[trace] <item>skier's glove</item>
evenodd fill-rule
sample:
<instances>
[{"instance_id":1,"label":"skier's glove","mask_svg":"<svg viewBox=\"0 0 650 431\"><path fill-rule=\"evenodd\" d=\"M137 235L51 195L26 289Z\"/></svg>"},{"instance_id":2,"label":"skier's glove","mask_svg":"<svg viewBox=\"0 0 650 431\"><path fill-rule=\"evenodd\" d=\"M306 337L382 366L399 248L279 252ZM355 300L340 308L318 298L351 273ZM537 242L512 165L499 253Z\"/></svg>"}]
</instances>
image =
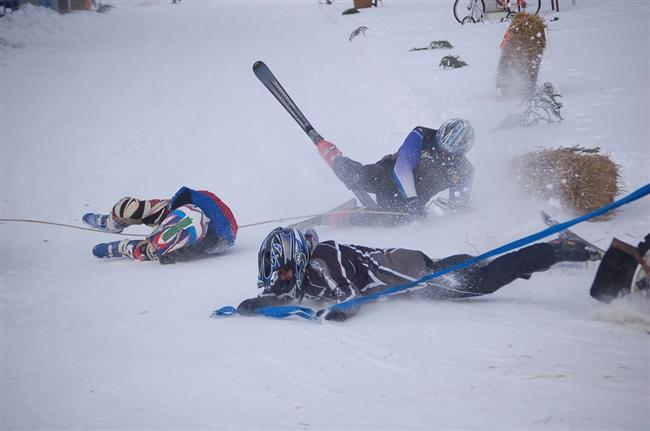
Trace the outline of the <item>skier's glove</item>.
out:
<instances>
[{"instance_id":1,"label":"skier's glove","mask_svg":"<svg viewBox=\"0 0 650 431\"><path fill-rule=\"evenodd\" d=\"M420 217L424 217L428 214L425 206L419 198L420 197L412 197L407 199L405 206L406 212L410 215Z\"/></svg>"},{"instance_id":2,"label":"skier's glove","mask_svg":"<svg viewBox=\"0 0 650 431\"><path fill-rule=\"evenodd\" d=\"M250 298L245 300L241 302L237 309L240 314L246 316L253 315L255 310L255 309L265 307L274 306L285 305L291 301L287 299L281 299L271 295L266 296L259 296L254 298Z\"/></svg>"},{"instance_id":3,"label":"skier's glove","mask_svg":"<svg viewBox=\"0 0 650 431\"><path fill-rule=\"evenodd\" d=\"M334 165L334 161L342 154L334 144L330 142L325 140L321 140L316 144L318 151L321 156L330 167Z\"/></svg>"},{"instance_id":4,"label":"skier's glove","mask_svg":"<svg viewBox=\"0 0 650 431\"><path fill-rule=\"evenodd\" d=\"M250 298L243 301L240 304L237 308L238 313L245 316L252 315L255 309L260 307L260 302L258 297L254 298Z\"/></svg>"}]
</instances>

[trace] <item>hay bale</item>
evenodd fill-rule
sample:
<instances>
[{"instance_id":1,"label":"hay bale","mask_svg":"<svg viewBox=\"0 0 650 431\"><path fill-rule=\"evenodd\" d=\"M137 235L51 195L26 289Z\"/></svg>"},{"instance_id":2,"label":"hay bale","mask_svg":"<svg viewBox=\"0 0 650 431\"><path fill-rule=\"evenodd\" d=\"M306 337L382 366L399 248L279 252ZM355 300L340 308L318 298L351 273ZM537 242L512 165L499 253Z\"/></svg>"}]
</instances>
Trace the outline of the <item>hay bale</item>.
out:
<instances>
[{"instance_id":1,"label":"hay bale","mask_svg":"<svg viewBox=\"0 0 650 431\"><path fill-rule=\"evenodd\" d=\"M358 9L363 8L370 8L372 5L372 0L353 0L353 4L354 8Z\"/></svg>"},{"instance_id":2,"label":"hay bale","mask_svg":"<svg viewBox=\"0 0 650 431\"><path fill-rule=\"evenodd\" d=\"M535 91L540 66L544 50L546 46L545 26L542 18L536 15L531 15L523 13L518 13L513 18L501 45L502 50L497 73L497 92L506 98L526 96Z\"/></svg>"},{"instance_id":3,"label":"hay bale","mask_svg":"<svg viewBox=\"0 0 650 431\"><path fill-rule=\"evenodd\" d=\"M517 178L526 192L533 196L544 199L558 199L565 209L571 210L579 215L588 213L602 206L613 202L619 191L618 183L619 173L619 167L607 156L598 154L599 149L587 149L575 147L544 150L528 153L515 159L513 163ZM598 219L607 219L614 215L610 212Z\"/></svg>"}]
</instances>

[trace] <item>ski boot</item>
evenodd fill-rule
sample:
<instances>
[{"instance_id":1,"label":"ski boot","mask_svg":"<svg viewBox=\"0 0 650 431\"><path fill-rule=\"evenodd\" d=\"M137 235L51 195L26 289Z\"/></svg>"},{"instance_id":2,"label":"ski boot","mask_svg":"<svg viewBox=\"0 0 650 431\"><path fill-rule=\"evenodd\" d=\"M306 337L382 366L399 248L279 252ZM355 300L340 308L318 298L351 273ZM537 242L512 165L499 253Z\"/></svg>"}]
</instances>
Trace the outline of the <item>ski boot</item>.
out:
<instances>
[{"instance_id":1,"label":"ski boot","mask_svg":"<svg viewBox=\"0 0 650 431\"><path fill-rule=\"evenodd\" d=\"M551 241L548 243L554 248L554 252L559 262L578 262L597 261L602 259L602 252L584 241L579 237L561 233L559 238Z\"/></svg>"},{"instance_id":2,"label":"ski boot","mask_svg":"<svg viewBox=\"0 0 650 431\"><path fill-rule=\"evenodd\" d=\"M130 240L126 239L124 240L107 243L101 243L94 246L92 252L95 257L100 258L118 258L123 256L124 245L121 244L127 241L127 244Z\"/></svg>"},{"instance_id":3,"label":"ski boot","mask_svg":"<svg viewBox=\"0 0 650 431\"><path fill-rule=\"evenodd\" d=\"M95 257L102 258L111 258L128 257L134 260L144 261L148 261L157 259L155 252L151 244L146 240L134 240L124 239L124 240L107 243L101 243L94 246L92 252Z\"/></svg>"},{"instance_id":4,"label":"ski boot","mask_svg":"<svg viewBox=\"0 0 650 431\"><path fill-rule=\"evenodd\" d=\"M82 218L83 223L93 228L104 231L114 233L119 233L123 231L127 226L119 223L114 220L110 215L103 214L89 213L85 213Z\"/></svg>"}]
</instances>

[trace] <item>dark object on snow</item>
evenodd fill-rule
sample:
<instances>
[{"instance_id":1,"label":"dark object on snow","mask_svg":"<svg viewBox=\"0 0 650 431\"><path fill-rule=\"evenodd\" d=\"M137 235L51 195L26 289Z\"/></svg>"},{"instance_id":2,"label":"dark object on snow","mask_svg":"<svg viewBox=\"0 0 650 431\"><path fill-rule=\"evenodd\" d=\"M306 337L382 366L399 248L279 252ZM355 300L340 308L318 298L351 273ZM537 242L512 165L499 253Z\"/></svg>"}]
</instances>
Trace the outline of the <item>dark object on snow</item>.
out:
<instances>
[{"instance_id":1,"label":"dark object on snow","mask_svg":"<svg viewBox=\"0 0 650 431\"><path fill-rule=\"evenodd\" d=\"M362 34L365 36L365 32L369 29L365 26L360 26L350 34L349 41L352 41L353 38L357 36L361 33Z\"/></svg>"},{"instance_id":2,"label":"dark object on snow","mask_svg":"<svg viewBox=\"0 0 650 431\"><path fill-rule=\"evenodd\" d=\"M444 69L456 68L460 68L468 65L466 63L458 58L460 57L456 56L449 55L444 57L443 57L440 62L439 66Z\"/></svg>"},{"instance_id":3,"label":"dark object on snow","mask_svg":"<svg viewBox=\"0 0 650 431\"><path fill-rule=\"evenodd\" d=\"M504 120L500 125L501 128L519 127L523 126L526 127L535 125L541 122L554 123L564 121L560 111L563 105L557 98L563 97L555 91L551 83L546 82L542 87L538 88L536 92L524 100L524 113L511 115ZM582 152L597 152L597 151L586 149Z\"/></svg>"},{"instance_id":4,"label":"dark object on snow","mask_svg":"<svg viewBox=\"0 0 650 431\"><path fill-rule=\"evenodd\" d=\"M347 15L359 13L359 11L355 8L351 8L342 12L342 15Z\"/></svg>"},{"instance_id":5,"label":"dark object on snow","mask_svg":"<svg viewBox=\"0 0 650 431\"><path fill-rule=\"evenodd\" d=\"M100 3L97 8L97 12L101 13L105 13L114 8L115 7L109 4L104 4Z\"/></svg>"},{"instance_id":6,"label":"dark object on snow","mask_svg":"<svg viewBox=\"0 0 650 431\"><path fill-rule=\"evenodd\" d=\"M453 45L449 42L445 40L441 40L437 41L432 41L429 45L428 47L417 48L413 48L408 51L411 51L430 50L434 49L445 48L449 49L453 48Z\"/></svg>"},{"instance_id":7,"label":"dark object on snow","mask_svg":"<svg viewBox=\"0 0 650 431\"><path fill-rule=\"evenodd\" d=\"M650 234L641 242L636 247L614 238L602 261L599 266L596 276L590 290L590 296L602 302L608 303L615 299L637 292L647 298L650 291Z\"/></svg>"},{"instance_id":8,"label":"dark object on snow","mask_svg":"<svg viewBox=\"0 0 650 431\"><path fill-rule=\"evenodd\" d=\"M431 49L446 48L450 49L454 46L449 42L445 40L439 40L437 41L432 41L430 44L429 48Z\"/></svg>"},{"instance_id":9,"label":"dark object on snow","mask_svg":"<svg viewBox=\"0 0 650 431\"><path fill-rule=\"evenodd\" d=\"M607 155L598 154L596 149L585 151L579 147L569 148L549 149L527 153L514 159L513 163L516 177L526 193L532 196L547 200L552 199L559 201L564 208L581 215L591 212L604 205L612 203L619 190L618 184L619 168ZM610 219L616 212L609 212L593 221Z\"/></svg>"}]
</instances>

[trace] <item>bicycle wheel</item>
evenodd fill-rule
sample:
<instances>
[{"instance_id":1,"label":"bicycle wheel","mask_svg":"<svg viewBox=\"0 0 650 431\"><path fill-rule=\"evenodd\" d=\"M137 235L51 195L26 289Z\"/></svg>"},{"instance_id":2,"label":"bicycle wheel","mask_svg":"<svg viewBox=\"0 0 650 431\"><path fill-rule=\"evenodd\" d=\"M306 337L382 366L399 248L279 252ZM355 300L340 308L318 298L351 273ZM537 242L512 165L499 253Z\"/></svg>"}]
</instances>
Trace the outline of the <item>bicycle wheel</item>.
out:
<instances>
[{"instance_id":1,"label":"bicycle wheel","mask_svg":"<svg viewBox=\"0 0 650 431\"><path fill-rule=\"evenodd\" d=\"M472 22L479 22L483 17L485 13L485 7L484 0L455 0L453 7L453 11L456 21L462 24L469 21Z\"/></svg>"}]
</instances>

